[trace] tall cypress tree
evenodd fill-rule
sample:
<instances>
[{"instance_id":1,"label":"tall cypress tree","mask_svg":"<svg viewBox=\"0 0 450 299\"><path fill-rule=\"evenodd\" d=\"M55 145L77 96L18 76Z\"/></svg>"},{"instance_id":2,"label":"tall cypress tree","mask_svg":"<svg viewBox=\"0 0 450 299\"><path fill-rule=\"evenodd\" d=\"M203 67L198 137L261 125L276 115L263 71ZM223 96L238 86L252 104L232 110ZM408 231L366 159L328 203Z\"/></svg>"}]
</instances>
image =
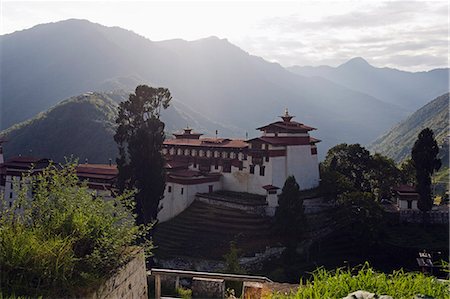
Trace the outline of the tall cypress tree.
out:
<instances>
[{"instance_id":1,"label":"tall cypress tree","mask_svg":"<svg viewBox=\"0 0 450 299\"><path fill-rule=\"evenodd\" d=\"M301 233L304 229L305 222L304 213L303 200L302 200L299 186L294 176L289 176L286 180L281 193L278 199L278 206L276 210L275 217L276 224L280 233L287 236L291 236L295 239L300 237Z\"/></svg>"},{"instance_id":2,"label":"tall cypress tree","mask_svg":"<svg viewBox=\"0 0 450 299\"><path fill-rule=\"evenodd\" d=\"M157 217L159 203L163 196L165 185L164 159L161 153L162 144L165 138L164 131L165 124L160 119L161 110L167 108L171 99L170 91L165 88L155 88L144 85L138 85L134 94L130 94L128 101L120 103L118 117L115 122L119 125L114 136L119 149L119 156L116 160L119 172L118 179L118 186L121 191L128 189L136 189L137 193L135 197L137 218L138 223L149 223Z\"/></svg>"},{"instance_id":3,"label":"tall cypress tree","mask_svg":"<svg viewBox=\"0 0 450 299\"><path fill-rule=\"evenodd\" d=\"M433 131L429 128L425 128L420 132L412 150L412 158L416 171L417 190L420 196L418 203L418 208L424 212L431 210L433 203L431 192L431 175L441 167L441 161L437 157L439 152L439 148L435 139Z\"/></svg>"}]
</instances>

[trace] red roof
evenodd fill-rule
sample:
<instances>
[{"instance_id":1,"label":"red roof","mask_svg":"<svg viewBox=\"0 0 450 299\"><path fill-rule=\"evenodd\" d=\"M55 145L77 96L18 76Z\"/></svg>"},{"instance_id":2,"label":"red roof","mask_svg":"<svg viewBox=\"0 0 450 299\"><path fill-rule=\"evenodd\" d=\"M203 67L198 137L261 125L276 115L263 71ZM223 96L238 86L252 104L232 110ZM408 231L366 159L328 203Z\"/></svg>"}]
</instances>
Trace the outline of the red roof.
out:
<instances>
[{"instance_id":1,"label":"red roof","mask_svg":"<svg viewBox=\"0 0 450 299\"><path fill-rule=\"evenodd\" d=\"M415 193L417 192L415 187L414 186L402 184L394 188L394 192L395 191L403 193Z\"/></svg>"},{"instance_id":2,"label":"red roof","mask_svg":"<svg viewBox=\"0 0 450 299\"><path fill-rule=\"evenodd\" d=\"M164 145L190 146L197 147L220 148L247 148L248 144L244 140L219 138L206 138L194 139L178 138L176 139L171 139L164 141Z\"/></svg>"},{"instance_id":3,"label":"red roof","mask_svg":"<svg viewBox=\"0 0 450 299\"><path fill-rule=\"evenodd\" d=\"M179 177L183 177L190 178L202 176L202 172L201 174L199 171L187 169L183 169L185 170L177 170L169 173L170 176Z\"/></svg>"},{"instance_id":4,"label":"red roof","mask_svg":"<svg viewBox=\"0 0 450 299\"><path fill-rule=\"evenodd\" d=\"M21 156L17 156L9 159L4 163L1 166L5 168L21 169L25 169L29 170L30 169L34 166L37 168L41 168L47 166L49 162L49 160L48 159L44 159L32 157Z\"/></svg>"},{"instance_id":5,"label":"red roof","mask_svg":"<svg viewBox=\"0 0 450 299\"><path fill-rule=\"evenodd\" d=\"M261 187L264 188L266 190L276 190L281 188L271 185L266 185Z\"/></svg>"},{"instance_id":6,"label":"red roof","mask_svg":"<svg viewBox=\"0 0 450 299\"><path fill-rule=\"evenodd\" d=\"M192 185L196 184L212 182L216 182L220 180L221 174L219 173L201 173L200 171L192 170L186 169L188 170L178 170L168 173L167 178L167 182L176 183L186 185Z\"/></svg>"},{"instance_id":7,"label":"red roof","mask_svg":"<svg viewBox=\"0 0 450 299\"><path fill-rule=\"evenodd\" d=\"M115 178L118 174L118 170L116 165L102 164L79 164L76 168L77 176L81 178L101 179L110 180Z\"/></svg>"},{"instance_id":8,"label":"red roof","mask_svg":"<svg viewBox=\"0 0 450 299\"><path fill-rule=\"evenodd\" d=\"M316 128L311 127L304 125L304 124L293 121L279 121L275 122L259 128L257 128L257 130L274 132L282 132L299 133L306 132L314 130L316 130Z\"/></svg>"}]
</instances>

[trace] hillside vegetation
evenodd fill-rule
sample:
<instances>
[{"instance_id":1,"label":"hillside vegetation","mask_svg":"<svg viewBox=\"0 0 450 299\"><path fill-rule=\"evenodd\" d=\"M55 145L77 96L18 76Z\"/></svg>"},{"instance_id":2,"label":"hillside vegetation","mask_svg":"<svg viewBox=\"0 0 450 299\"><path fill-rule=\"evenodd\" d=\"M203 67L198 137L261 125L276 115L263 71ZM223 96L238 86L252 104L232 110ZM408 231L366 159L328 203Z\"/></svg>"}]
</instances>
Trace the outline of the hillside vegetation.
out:
<instances>
[{"instance_id":1,"label":"hillside vegetation","mask_svg":"<svg viewBox=\"0 0 450 299\"><path fill-rule=\"evenodd\" d=\"M7 158L16 155L30 156L50 158L59 162L64 162L65 157L75 156L83 164L86 158L91 163L108 163L111 158L114 164L117 153L117 146L113 139L116 127L115 121L118 110L118 103L127 99L130 93L122 90L117 90L113 92L90 92L64 100L60 103L46 111L24 122L19 123L0 133L7 141L4 145L4 153ZM221 132L233 132L232 128L223 126L202 116L185 106L174 98L169 108L162 113L162 118L165 123L166 136L170 138L172 133L188 125L203 133L211 135L213 130L217 129Z\"/></svg>"},{"instance_id":2,"label":"hillside vegetation","mask_svg":"<svg viewBox=\"0 0 450 299\"><path fill-rule=\"evenodd\" d=\"M17 155L43 157L49 158L62 163L65 157L73 156L80 159L81 164L87 159L91 162L107 163L110 158L114 161L117 153L117 147L112 137L115 130L115 122L118 106L117 102L113 100L113 94L90 93L66 100L45 112L27 121L14 126L0 134L8 140L4 145L5 156L9 157ZM116 94L119 98L122 96Z\"/></svg>"},{"instance_id":3,"label":"hillside vegetation","mask_svg":"<svg viewBox=\"0 0 450 299\"><path fill-rule=\"evenodd\" d=\"M418 110L405 120L401 122L393 128L370 144L369 149L373 152L377 152L387 156L399 162L410 156L411 150L418 135L421 130L428 127L434 131L435 137L442 149L440 154L445 166L445 160L448 164L448 146L447 138L449 130L449 93L446 93L433 100ZM442 146L445 142L447 146Z\"/></svg>"}]
</instances>

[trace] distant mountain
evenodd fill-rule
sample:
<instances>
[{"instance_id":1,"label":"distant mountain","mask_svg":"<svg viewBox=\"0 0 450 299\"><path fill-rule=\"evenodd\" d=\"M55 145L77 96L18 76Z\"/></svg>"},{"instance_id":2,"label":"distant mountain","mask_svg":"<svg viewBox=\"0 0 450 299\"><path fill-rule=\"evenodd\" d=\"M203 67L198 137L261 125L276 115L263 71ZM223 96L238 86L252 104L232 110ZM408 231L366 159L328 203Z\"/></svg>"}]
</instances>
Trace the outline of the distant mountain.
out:
<instances>
[{"instance_id":1,"label":"distant mountain","mask_svg":"<svg viewBox=\"0 0 450 299\"><path fill-rule=\"evenodd\" d=\"M449 92L433 100L421 108L405 120L400 123L370 144L369 149L374 152L378 152L391 158L398 162L410 156L412 148L421 130L427 127L431 128L434 132L435 138L441 146L441 151L440 155L444 162L444 166L448 166L448 147L449 125Z\"/></svg>"},{"instance_id":2,"label":"distant mountain","mask_svg":"<svg viewBox=\"0 0 450 299\"><path fill-rule=\"evenodd\" d=\"M5 128L29 118L53 106L63 99L90 91L108 91L116 89L132 90L139 84L168 87L173 95L181 104L174 107L192 121L188 123L193 129L214 131L218 123L233 130L219 130L220 136L245 137L247 131L250 138L258 134L255 128L272 121L288 107L291 113L297 116L296 120L318 128L314 136L324 140L319 146L319 153L322 157L328 148L338 143L367 143L407 115L405 110L364 93L354 91L323 78L298 76L280 66L249 54L225 40L213 37L190 42L182 40L173 40L161 42L153 42L130 31L115 27L107 27L82 20L68 20L55 23L39 25L29 29L1 36L0 62L2 66L0 96L1 108L1 128Z\"/></svg>"},{"instance_id":3,"label":"distant mountain","mask_svg":"<svg viewBox=\"0 0 450 299\"><path fill-rule=\"evenodd\" d=\"M65 158L72 155L82 163L87 159L92 163L108 163L110 158L114 162L117 155L117 146L113 139L116 127L115 120L117 116L119 102L128 99L128 93L123 91L113 92L91 92L67 99L51 108L47 112L41 113L29 120L15 125L4 131L0 132L0 136L4 137L7 141L4 145L4 153L6 158L18 155L42 157L49 158L59 162L64 162ZM185 127L187 123L196 124L189 114L185 113L181 103L175 100L169 108L163 112L162 117L166 124L167 135L180 128ZM229 130L198 115L195 120L221 130ZM195 112L188 111L194 116Z\"/></svg>"},{"instance_id":4,"label":"distant mountain","mask_svg":"<svg viewBox=\"0 0 450 299\"><path fill-rule=\"evenodd\" d=\"M312 77L316 76L325 78L341 85L367 94L389 103L399 106L412 112L425 104L428 99L434 98L444 93L449 91L449 69L436 69L426 72L408 72L390 68L378 68L371 65L361 57L357 57L352 59L336 68L327 66L311 67L304 67L294 66L287 69L302 76Z\"/></svg>"}]
</instances>

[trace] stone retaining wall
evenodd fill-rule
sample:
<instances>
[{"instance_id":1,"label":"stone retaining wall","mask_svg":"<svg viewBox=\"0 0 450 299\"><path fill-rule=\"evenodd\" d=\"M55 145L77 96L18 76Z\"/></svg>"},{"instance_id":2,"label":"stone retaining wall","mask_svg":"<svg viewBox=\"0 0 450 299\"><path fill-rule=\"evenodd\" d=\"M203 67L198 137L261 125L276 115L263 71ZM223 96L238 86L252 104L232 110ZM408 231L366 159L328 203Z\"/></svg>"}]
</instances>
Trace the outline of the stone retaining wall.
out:
<instances>
[{"instance_id":1,"label":"stone retaining wall","mask_svg":"<svg viewBox=\"0 0 450 299\"><path fill-rule=\"evenodd\" d=\"M96 292L88 297L92 299L111 298L144 299L148 298L147 278L144 253L142 249L139 249L133 252L133 258L115 274L103 284L99 288Z\"/></svg>"},{"instance_id":2,"label":"stone retaining wall","mask_svg":"<svg viewBox=\"0 0 450 299\"><path fill-rule=\"evenodd\" d=\"M423 219L423 214L421 211L409 210L404 210L400 211L400 220L401 222L412 223L422 223ZM433 211L427 212L428 215L426 216L430 223L435 224L448 224L449 222L449 212L448 210L446 211Z\"/></svg>"}]
</instances>

